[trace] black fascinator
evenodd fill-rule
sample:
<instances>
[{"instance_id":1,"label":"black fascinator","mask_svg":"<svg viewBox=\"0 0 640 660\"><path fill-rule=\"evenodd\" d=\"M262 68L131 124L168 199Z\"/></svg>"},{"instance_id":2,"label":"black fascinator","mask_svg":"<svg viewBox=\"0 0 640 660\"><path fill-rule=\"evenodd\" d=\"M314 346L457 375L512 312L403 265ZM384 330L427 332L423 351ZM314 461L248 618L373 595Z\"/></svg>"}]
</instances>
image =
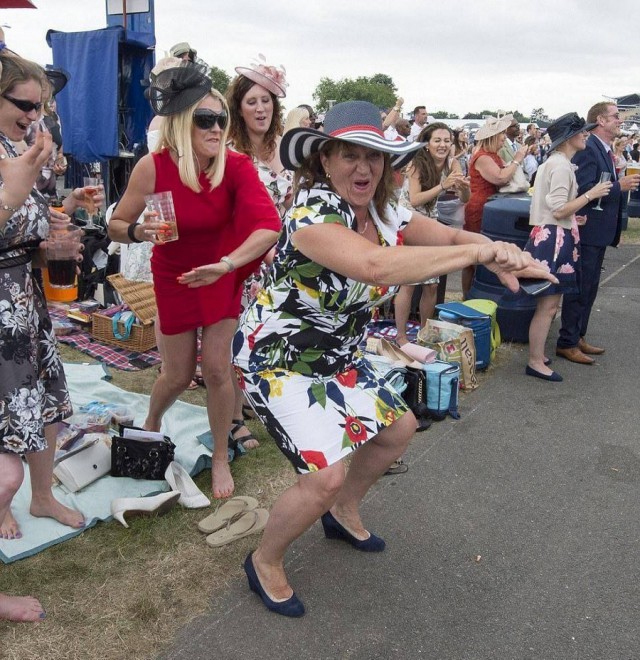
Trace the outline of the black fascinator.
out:
<instances>
[{"instance_id":1,"label":"black fascinator","mask_svg":"<svg viewBox=\"0 0 640 660\"><path fill-rule=\"evenodd\" d=\"M207 73L207 67L188 62L178 67L166 69L157 74L150 73L150 85L145 94L149 100L154 111L157 115L164 116L172 115L181 112L206 96L212 87L212 82Z\"/></svg>"}]
</instances>

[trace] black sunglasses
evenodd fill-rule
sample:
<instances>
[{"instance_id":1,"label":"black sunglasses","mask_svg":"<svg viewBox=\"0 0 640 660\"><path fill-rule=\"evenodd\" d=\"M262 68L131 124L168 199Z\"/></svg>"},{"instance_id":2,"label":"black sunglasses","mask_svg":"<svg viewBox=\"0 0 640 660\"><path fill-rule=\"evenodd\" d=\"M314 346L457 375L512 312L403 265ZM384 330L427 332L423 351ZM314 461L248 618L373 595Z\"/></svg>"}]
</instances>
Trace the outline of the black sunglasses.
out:
<instances>
[{"instance_id":1,"label":"black sunglasses","mask_svg":"<svg viewBox=\"0 0 640 660\"><path fill-rule=\"evenodd\" d=\"M194 112L193 121L196 127L203 130L211 130L217 123L222 131L224 130L227 124L228 119L226 111L217 112L207 109L199 109Z\"/></svg>"},{"instance_id":2,"label":"black sunglasses","mask_svg":"<svg viewBox=\"0 0 640 660\"><path fill-rule=\"evenodd\" d=\"M27 100L16 99L8 95L1 95L6 99L22 111L26 113L30 112L34 110L39 112L43 105L43 102L34 103Z\"/></svg>"}]
</instances>

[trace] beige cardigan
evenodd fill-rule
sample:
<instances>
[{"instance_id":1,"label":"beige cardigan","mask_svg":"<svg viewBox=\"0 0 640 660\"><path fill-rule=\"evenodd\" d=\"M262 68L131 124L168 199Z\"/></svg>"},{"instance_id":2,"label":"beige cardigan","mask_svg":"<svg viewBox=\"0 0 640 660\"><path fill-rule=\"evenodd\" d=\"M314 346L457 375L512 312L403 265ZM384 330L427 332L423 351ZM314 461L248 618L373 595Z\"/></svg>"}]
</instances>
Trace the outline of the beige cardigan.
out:
<instances>
[{"instance_id":1,"label":"beige cardigan","mask_svg":"<svg viewBox=\"0 0 640 660\"><path fill-rule=\"evenodd\" d=\"M566 229L571 229L573 215L559 220L553 217L553 212L577 197L578 188L575 173L576 168L564 154L554 150L537 171L532 202L531 204L529 224L534 226L547 225L557 225Z\"/></svg>"}]
</instances>

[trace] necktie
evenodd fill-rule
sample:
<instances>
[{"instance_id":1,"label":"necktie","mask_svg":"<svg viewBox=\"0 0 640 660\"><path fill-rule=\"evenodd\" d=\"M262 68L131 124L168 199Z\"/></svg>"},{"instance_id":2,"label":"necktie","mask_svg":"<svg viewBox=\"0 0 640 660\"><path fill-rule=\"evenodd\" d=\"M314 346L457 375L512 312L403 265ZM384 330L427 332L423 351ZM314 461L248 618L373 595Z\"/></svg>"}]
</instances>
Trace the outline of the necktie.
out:
<instances>
[{"instance_id":1,"label":"necktie","mask_svg":"<svg viewBox=\"0 0 640 660\"><path fill-rule=\"evenodd\" d=\"M612 179L615 180L617 179L616 160L614 154L612 150L608 151L611 161L612 161L613 175Z\"/></svg>"}]
</instances>

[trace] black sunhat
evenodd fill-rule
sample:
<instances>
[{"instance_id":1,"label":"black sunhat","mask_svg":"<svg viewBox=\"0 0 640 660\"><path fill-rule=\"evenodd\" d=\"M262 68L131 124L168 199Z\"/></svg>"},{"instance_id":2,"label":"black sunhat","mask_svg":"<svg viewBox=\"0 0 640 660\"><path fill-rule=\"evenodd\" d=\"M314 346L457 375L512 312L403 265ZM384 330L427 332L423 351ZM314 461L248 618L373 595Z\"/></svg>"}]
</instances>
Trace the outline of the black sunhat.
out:
<instances>
[{"instance_id":1,"label":"black sunhat","mask_svg":"<svg viewBox=\"0 0 640 660\"><path fill-rule=\"evenodd\" d=\"M561 144L577 134L586 131L592 131L597 125L597 123L586 123L584 119L575 112L571 112L561 116L548 126L547 133L553 142L549 147L549 151L553 150Z\"/></svg>"}]
</instances>

